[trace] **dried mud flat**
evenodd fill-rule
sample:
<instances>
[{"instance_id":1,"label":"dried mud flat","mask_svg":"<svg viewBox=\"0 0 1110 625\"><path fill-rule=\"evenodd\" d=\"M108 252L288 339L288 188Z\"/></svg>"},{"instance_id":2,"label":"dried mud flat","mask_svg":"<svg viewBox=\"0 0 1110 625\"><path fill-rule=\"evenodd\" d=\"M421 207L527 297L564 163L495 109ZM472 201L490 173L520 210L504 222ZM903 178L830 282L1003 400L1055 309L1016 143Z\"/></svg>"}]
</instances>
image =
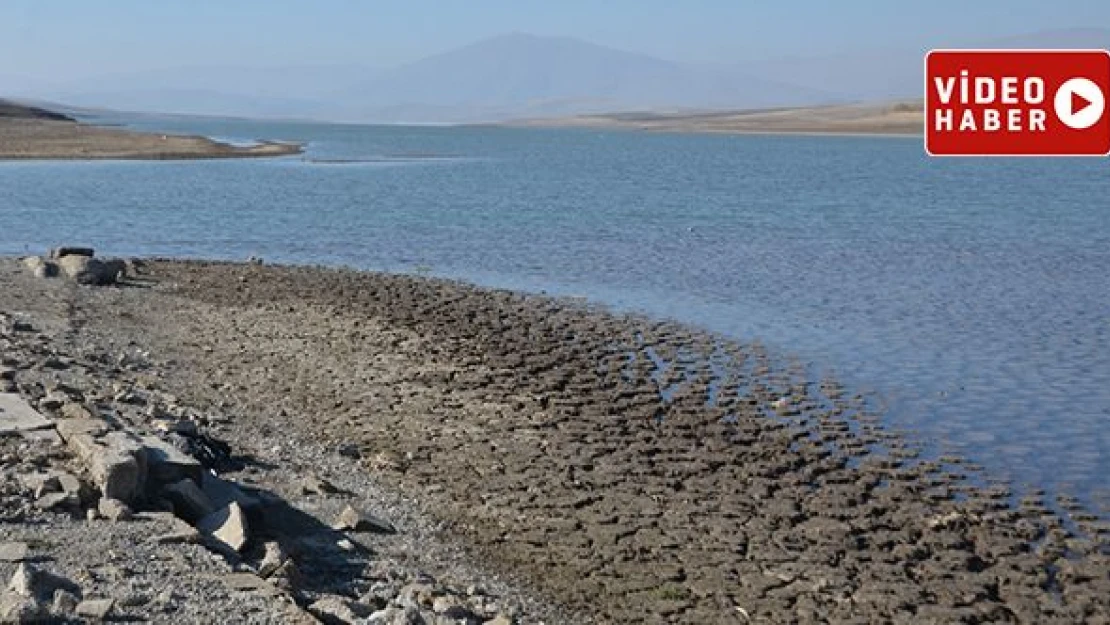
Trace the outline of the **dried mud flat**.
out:
<instances>
[{"instance_id":1,"label":"dried mud flat","mask_svg":"<svg viewBox=\"0 0 1110 625\"><path fill-rule=\"evenodd\" d=\"M129 287L93 288L35 279L10 260L0 262L0 311L48 328L71 349L144 354L166 392L203 410L229 415L219 435L262 459L313 470L349 471L358 488L375 489L425 542L409 545L408 556L418 560L423 545L433 568L473 561L473 571L497 571L519 602L518 621L727 623L778 622L1110 622L1110 525L1067 501L1059 502L1071 518L1061 518L1033 493L1011 507L1011 493L1001 487L972 487L958 473L959 459L924 460L832 381L811 381L754 345L740 345L672 324L618 316L578 304L427 279L338 270L192 262L149 262Z\"/></svg>"}]
</instances>

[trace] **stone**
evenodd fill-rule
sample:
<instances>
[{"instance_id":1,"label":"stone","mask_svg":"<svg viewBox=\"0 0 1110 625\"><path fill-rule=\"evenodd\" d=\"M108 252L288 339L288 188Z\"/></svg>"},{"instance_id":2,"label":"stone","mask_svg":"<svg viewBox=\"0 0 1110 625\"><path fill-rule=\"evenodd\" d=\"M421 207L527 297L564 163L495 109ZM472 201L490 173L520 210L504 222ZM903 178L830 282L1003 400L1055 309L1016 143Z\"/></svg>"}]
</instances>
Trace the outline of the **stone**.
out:
<instances>
[{"instance_id":1,"label":"stone","mask_svg":"<svg viewBox=\"0 0 1110 625\"><path fill-rule=\"evenodd\" d=\"M484 625L513 625L514 621L509 617L503 614L499 614L492 619L485 621Z\"/></svg>"},{"instance_id":2,"label":"stone","mask_svg":"<svg viewBox=\"0 0 1110 625\"><path fill-rule=\"evenodd\" d=\"M202 490L212 503L214 509L225 506L232 502L236 502L246 511L250 513L262 506L262 502L257 498L245 492L235 483L218 477L208 472L204 472L202 476L201 485Z\"/></svg>"},{"instance_id":3,"label":"stone","mask_svg":"<svg viewBox=\"0 0 1110 625\"><path fill-rule=\"evenodd\" d=\"M55 592L59 589L63 589L79 595L81 590L76 584L65 578L40 569L28 563L24 562L18 566L9 583L8 589L10 593L23 597L29 597L41 602L51 601Z\"/></svg>"},{"instance_id":4,"label":"stone","mask_svg":"<svg viewBox=\"0 0 1110 625\"><path fill-rule=\"evenodd\" d=\"M275 571L267 579L277 587L281 588L289 592L295 592L299 588L303 587L304 580L299 571L293 558L289 558Z\"/></svg>"},{"instance_id":5,"label":"stone","mask_svg":"<svg viewBox=\"0 0 1110 625\"><path fill-rule=\"evenodd\" d=\"M99 500L97 508L99 515L113 522L125 521L129 520L133 517L133 513L130 507L125 503L117 499L104 497Z\"/></svg>"},{"instance_id":6,"label":"stone","mask_svg":"<svg viewBox=\"0 0 1110 625\"><path fill-rule=\"evenodd\" d=\"M67 256L76 256L93 257L95 254L95 250L89 247L69 246L60 246L49 250L49 258L54 259L58 259Z\"/></svg>"},{"instance_id":7,"label":"stone","mask_svg":"<svg viewBox=\"0 0 1110 625\"><path fill-rule=\"evenodd\" d=\"M169 443L155 436L147 436L141 438L148 469L148 479L160 484L172 484L186 478L200 484L204 470L200 462L194 458L184 453Z\"/></svg>"},{"instance_id":8,"label":"stone","mask_svg":"<svg viewBox=\"0 0 1110 625\"><path fill-rule=\"evenodd\" d=\"M189 436L195 436L199 433L196 422L186 419L168 419L160 418L152 421L151 425L160 432L179 434Z\"/></svg>"},{"instance_id":9,"label":"stone","mask_svg":"<svg viewBox=\"0 0 1110 625\"><path fill-rule=\"evenodd\" d=\"M397 532L392 524L385 520L363 512L359 512L348 504L339 515L333 525L334 529L342 531L352 531L361 532L366 531L390 534Z\"/></svg>"},{"instance_id":10,"label":"stone","mask_svg":"<svg viewBox=\"0 0 1110 625\"><path fill-rule=\"evenodd\" d=\"M52 492L39 497L35 502L35 506L43 510L54 511L62 509L79 507L80 501L78 497L68 493L56 492Z\"/></svg>"},{"instance_id":11,"label":"stone","mask_svg":"<svg viewBox=\"0 0 1110 625\"><path fill-rule=\"evenodd\" d=\"M111 613L114 607L114 599L89 599L81 601L76 607L75 612L78 616L99 621L105 620Z\"/></svg>"},{"instance_id":12,"label":"stone","mask_svg":"<svg viewBox=\"0 0 1110 625\"><path fill-rule=\"evenodd\" d=\"M372 625L391 625L399 615L403 614L402 610L396 607L390 606L374 612L368 617L367 622Z\"/></svg>"},{"instance_id":13,"label":"stone","mask_svg":"<svg viewBox=\"0 0 1110 625\"><path fill-rule=\"evenodd\" d=\"M278 542L274 541L265 542L264 551L264 555L258 567L258 575L264 578L267 578L274 574L285 562L289 557L288 555Z\"/></svg>"},{"instance_id":14,"label":"stone","mask_svg":"<svg viewBox=\"0 0 1110 625\"><path fill-rule=\"evenodd\" d=\"M191 523L196 523L211 514L218 509L210 499L192 479L185 478L163 488L163 492L173 504L175 513L181 518Z\"/></svg>"},{"instance_id":15,"label":"stone","mask_svg":"<svg viewBox=\"0 0 1110 625\"><path fill-rule=\"evenodd\" d=\"M60 472L56 477L59 486L63 492L80 497L85 489L83 482L78 478L70 473Z\"/></svg>"},{"instance_id":16,"label":"stone","mask_svg":"<svg viewBox=\"0 0 1110 625\"><path fill-rule=\"evenodd\" d=\"M15 563L25 560L29 554L29 547L27 543L21 542L4 542L0 544L0 562Z\"/></svg>"},{"instance_id":17,"label":"stone","mask_svg":"<svg viewBox=\"0 0 1110 625\"><path fill-rule=\"evenodd\" d=\"M36 431L49 431L50 436L58 436L53 432L54 424L48 419L29 405L18 393L0 393L0 436L15 434L25 436Z\"/></svg>"},{"instance_id":18,"label":"stone","mask_svg":"<svg viewBox=\"0 0 1110 625\"><path fill-rule=\"evenodd\" d=\"M372 614L372 609L368 606L338 595L327 595L317 600L308 607L309 612L315 616L322 622L328 625L350 625L359 622Z\"/></svg>"},{"instance_id":19,"label":"stone","mask_svg":"<svg viewBox=\"0 0 1110 625\"><path fill-rule=\"evenodd\" d=\"M258 593L272 596L276 596L280 593L275 588L264 579L252 573L237 572L224 575L222 578L224 585L231 590L246 592Z\"/></svg>"},{"instance_id":20,"label":"stone","mask_svg":"<svg viewBox=\"0 0 1110 625\"><path fill-rule=\"evenodd\" d=\"M63 589L58 589L54 592L53 599L53 612L58 615L69 616L74 614L80 601L79 597L70 591Z\"/></svg>"},{"instance_id":21,"label":"stone","mask_svg":"<svg viewBox=\"0 0 1110 625\"><path fill-rule=\"evenodd\" d=\"M33 597L27 597L8 593L0 595L0 623L25 623L46 622L51 618L48 608Z\"/></svg>"},{"instance_id":22,"label":"stone","mask_svg":"<svg viewBox=\"0 0 1110 625\"><path fill-rule=\"evenodd\" d=\"M127 433L115 431L106 434L99 438L81 431L63 432L64 441L88 467L92 480L103 496L119 500L129 504L137 499L144 489L146 477L146 456L139 441ZM79 420L62 421L62 423L72 423Z\"/></svg>"},{"instance_id":23,"label":"stone","mask_svg":"<svg viewBox=\"0 0 1110 625\"><path fill-rule=\"evenodd\" d=\"M56 411L60 410L62 406L71 401L70 397L66 393L55 391L49 393L40 400L39 399L38 405L41 409L49 411Z\"/></svg>"},{"instance_id":24,"label":"stone","mask_svg":"<svg viewBox=\"0 0 1110 625\"><path fill-rule=\"evenodd\" d=\"M61 416L67 419L94 419L93 413L81 403L69 401L62 405L60 412Z\"/></svg>"},{"instance_id":25,"label":"stone","mask_svg":"<svg viewBox=\"0 0 1110 625\"><path fill-rule=\"evenodd\" d=\"M435 613L445 616L453 620L460 620L464 621L476 619L473 614L458 598L450 596L439 596L434 599L432 608Z\"/></svg>"},{"instance_id":26,"label":"stone","mask_svg":"<svg viewBox=\"0 0 1110 625\"><path fill-rule=\"evenodd\" d=\"M85 435L93 438L102 436L108 432L110 428L106 422L100 419L94 418L69 418L58 421L55 426L59 434L63 440L68 442L70 438L79 435Z\"/></svg>"},{"instance_id":27,"label":"stone","mask_svg":"<svg viewBox=\"0 0 1110 625\"><path fill-rule=\"evenodd\" d=\"M201 536L199 532L192 528L184 528L177 531L161 535L154 539L157 544L165 545L172 544L195 544L200 542Z\"/></svg>"},{"instance_id":28,"label":"stone","mask_svg":"<svg viewBox=\"0 0 1110 625\"><path fill-rule=\"evenodd\" d=\"M198 521L197 527L200 531L212 537L232 551L239 552L245 547L249 540L249 531L245 514L241 506L237 502L233 502Z\"/></svg>"},{"instance_id":29,"label":"stone","mask_svg":"<svg viewBox=\"0 0 1110 625\"><path fill-rule=\"evenodd\" d=\"M49 261L37 256L23 258L22 264L37 278L48 278L58 276L58 266L53 262Z\"/></svg>"},{"instance_id":30,"label":"stone","mask_svg":"<svg viewBox=\"0 0 1110 625\"><path fill-rule=\"evenodd\" d=\"M302 494L333 494L339 492L339 489L337 488L327 480L319 477L310 475L302 479L300 483Z\"/></svg>"},{"instance_id":31,"label":"stone","mask_svg":"<svg viewBox=\"0 0 1110 625\"><path fill-rule=\"evenodd\" d=\"M124 268L123 264L117 261L111 262L105 262L88 256L74 255L67 255L58 258L56 261L62 272L68 277L79 284L86 285L110 285L116 282L120 273Z\"/></svg>"},{"instance_id":32,"label":"stone","mask_svg":"<svg viewBox=\"0 0 1110 625\"><path fill-rule=\"evenodd\" d=\"M33 472L35 473L21 474L16 477L24 489L33 492L36 498L41 497L48 493L54 492L58 492L62 490L58 475L54 472Z\"/></svg>"}]
</instances>

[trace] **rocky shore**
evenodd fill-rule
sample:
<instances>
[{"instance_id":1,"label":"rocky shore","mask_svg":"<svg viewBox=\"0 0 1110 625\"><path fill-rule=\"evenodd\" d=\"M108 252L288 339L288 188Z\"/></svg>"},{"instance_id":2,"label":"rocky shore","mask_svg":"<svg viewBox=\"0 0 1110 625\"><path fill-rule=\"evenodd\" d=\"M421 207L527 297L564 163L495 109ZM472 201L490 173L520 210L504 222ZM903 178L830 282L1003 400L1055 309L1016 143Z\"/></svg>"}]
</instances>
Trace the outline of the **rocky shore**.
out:
<instances>
[{"instance_id":1,"label":"rocky shore","mask_svg":"<svg viewBox=\"0 0 1110 625\"><path fill-rule=\"evenodd\" d=\"M262 622L503 623L1110 622L1110 525L1067 499L1052 503L998 486L973 486L963 477L960 458L924 459L833 380L807 380L800 367L783 366L765 350L668 323L616 315L576 303L428 279L319 268L167 261L109 263L113 279L79 281L80 272L39 270L16 259L2 259L0 274L0 391L50 423L0 437L0 577L13 580L0 605L91 619L108 616L173 622ZM119 453L149 459L144 483L125 498L106 479L100 454L82 452L81 436L134 443ZM165 446L184 456L185 474L150 469L174 455Z\"/></svg>"}]
</instances>

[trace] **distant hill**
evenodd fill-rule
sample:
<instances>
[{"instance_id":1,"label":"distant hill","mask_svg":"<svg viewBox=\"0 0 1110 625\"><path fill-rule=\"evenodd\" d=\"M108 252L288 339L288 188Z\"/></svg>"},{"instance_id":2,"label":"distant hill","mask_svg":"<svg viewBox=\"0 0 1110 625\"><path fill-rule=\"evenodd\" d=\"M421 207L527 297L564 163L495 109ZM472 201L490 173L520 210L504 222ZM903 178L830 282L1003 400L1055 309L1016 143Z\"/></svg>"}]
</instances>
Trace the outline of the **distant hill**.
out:
<instances>
[{"instance_id":1,"label":"distant hill","mask_svg":"<svg viewBox=\"0 0 1110 625\"><path fill-rule=\"evenodd\" d=\"M74 121L73 119L65 115L37 107L24 105L5 100L0 99L0 119L32 119L66 121Z\"/></svg>"},{"instance_id":2,"label":"distant hill","mask_svg":"<svg viewBox=\"0 0 1110 625\"><path fill-rule=\"evenodd\" d=\"M682 63L598 45L573 38L508 34L473 43L387 70L368 66L354 59L351 64L313 67L184 67L109 76L92 76L73 83L49 85L32 77L0 76L0 93L94 108L170 113L371 122L491 122L525 118L558 117L634 110L679 113L887 101L921 97L924 50L908 48L876 49L801 58L775 58L732 64ZM934 47L1058 47L1110 48L1110 30L1103 28L1044 31L992 40L937 40Z\"/></svg>"},{"instance_id":3,"label":"distant hill","mask_svg":"<svg viewBox=\"0 0 1110 625\"><path fill-rule=\"evenodd\" d=\"M520 120L509 124L530 127L564 127L615 128L648 131L722 133L765 133L918 135L922 132L924 124L924 103L920 99L878 104L858 104L728 111L724 110L701 113L675 113L631 112Z\"/></svg>"},{"instance_id":4,"label":"distant hill","mask_svg":"<svg viewBox=\"0 0 1110 625\"><path fill-rule=\"evenodd\" d=\"M499 36L433 56L391 70L346 92L341 100L354 104L350 112L354 117L392 121L480 121L518 117L618 110L628 108L743 108L840 101L843 95L748 75L731 67L684 64L614 49L571 38L512 34Z\"/></svg>"}]
</instances>

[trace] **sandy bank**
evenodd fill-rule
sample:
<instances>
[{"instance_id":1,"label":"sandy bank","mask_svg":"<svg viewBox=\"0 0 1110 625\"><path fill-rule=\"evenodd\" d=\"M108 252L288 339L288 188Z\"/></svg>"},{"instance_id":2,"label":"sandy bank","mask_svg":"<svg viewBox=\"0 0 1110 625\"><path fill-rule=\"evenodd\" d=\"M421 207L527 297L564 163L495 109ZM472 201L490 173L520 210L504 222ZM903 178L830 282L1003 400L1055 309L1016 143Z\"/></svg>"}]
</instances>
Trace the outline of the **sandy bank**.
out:
<instances>
[{"instance_id":1,"label":"sandy bank","mask_svg":"<svg viewBox=\"0 0 1110 625\"><path fill-rule=\"evenodd\" d=\"M903 102L888 104L861 104L815 107L706 112L702 113L619 113L527 120L510 123L515 126L548 127L611 128L648 131L750 134L859 135L920 135L923 130L923 111L921 102Z\"/></svg>"},{"instance_id":2,"label":"sandy bank","mask_svg":"<svg viewBox=\"0 0 1110 625\"><path fill-rule=\"evenodd\" d=\"M56 330L57 339L95 351L150 354L146 366L178 401L230 416L220 434L263 463L281 464L288 441L310 441L301 470L334 463L333 448L357 459L357 473L423 512L483 566L598 622L742 623L747 622L1089 622L1110 617L1110 525L1065 501L1071 519L1061 518L1033 494L1013 506L1008 489L971 487L963 478L960 458L923 459L833 380L807 380L802 370L783 366L758 346L736 343L674 324L613 315L567 302L431 279L326 269L191 262L151 262L131 287L91 288L32 277L15 260L0 260L0 310ZM1083 536L1063 529L1068 520Z\"/></svg>"},{"instance_id":3,"label":"sandy bank","mask_svg":"<svg viewBox=\"0 0 1110 625\"><path fill-rule=\"evenodd\" d=\"M0 159L59 159L63 160L100 159L165 160L280 156L301 153L302 145L287 143L266 143L249 147L237 147L217 142L204 137L150 134L87 125L70 121L41 119L17 119L0 117Z\"/></svg>"}]
</instances>

